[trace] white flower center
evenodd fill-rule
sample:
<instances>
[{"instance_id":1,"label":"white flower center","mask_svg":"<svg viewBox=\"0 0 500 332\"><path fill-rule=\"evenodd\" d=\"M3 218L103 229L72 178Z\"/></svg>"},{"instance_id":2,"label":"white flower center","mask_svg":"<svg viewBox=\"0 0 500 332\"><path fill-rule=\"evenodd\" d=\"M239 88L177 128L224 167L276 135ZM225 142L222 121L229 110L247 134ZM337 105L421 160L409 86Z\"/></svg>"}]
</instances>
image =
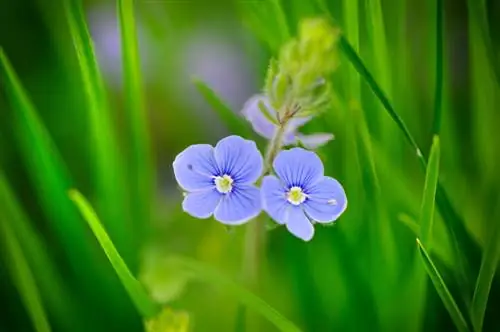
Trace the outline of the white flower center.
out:
<instances>
[{"instance_id":1,"label":"white flower center","mask_svg":"<svg viewBox=\"0 0 500 332\"><path fill-rule=\"evenodd\" d=\"M233 185L234 180L228 175L226 174L227 175L220 176L216 176L214 180L216 187L217 190L221 193L227 193L232 191Z\"/></svg>"},{"instance_id":2,"label":"white flower center","mask_svg":"<svg viewBox=\"0 0 500 332\"><path fill-rule=\"evenodd\" d=\"M302 190L302 188L295 186L291 188L290 189L287 194L287 199L291 204L295 205L299 205L305 201L307 197L307 196Z\"/></svg>"}]
</instances>

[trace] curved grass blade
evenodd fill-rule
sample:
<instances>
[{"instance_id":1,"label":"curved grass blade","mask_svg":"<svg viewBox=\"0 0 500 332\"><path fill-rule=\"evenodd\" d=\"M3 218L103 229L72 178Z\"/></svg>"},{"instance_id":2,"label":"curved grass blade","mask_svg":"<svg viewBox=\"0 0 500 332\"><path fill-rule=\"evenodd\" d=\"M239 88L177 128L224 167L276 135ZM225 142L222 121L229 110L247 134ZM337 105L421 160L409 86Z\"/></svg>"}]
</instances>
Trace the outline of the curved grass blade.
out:
<instances>
[{"instance_id":1,"label":"curved grass blade","mask_svg":"<svg viewBox=\"0 0 500 332\"><path fill-rule=\"evenodd\" d=\"M83 217L92 231L115 271L139 312L145 318L153 317L160 312L160 306L151 299L137 279L132 274L116 249L113 243L106 232L93 209L89 203L77 190L71 189L68 194L70 198L79 209Z\"/></svg>"},{"instance_id":2,"label":"curved grass blade","mask_svg":"<svg viewBox=\"0 0 500 332\"><path fill-rule=\"evenodd\" d=\"M420 236L420 225L412 219L409 215L405 214L402 214L398 215L398 220L408 228L416 237Z\"/></svg>"},{"instance_id":3,"label":"curved grass blade","mask_svg":"<svg viewBox=\"0 0 500 332\"><path fill-rule=\"evenodd\" d=\"M0 48L0 76L3 80L7 95L12 107L11 119L13 128L21 155L27 167L28 173L33 183L44 212L65 248L72 268L83 283L88 286L91 282L88 276L88 264L93 261L92 254L84 236L85 230L75 208L67 198L66 194L71 185L70 176L45 127L38 117L37 113L3 51Z\"/></svg>"},{"instance_id":4,"label":"curved grass blade","mask_svg":"<svg viewBox=\"0 0 500 332\"><path fill-rule=\"evenodd\" d=\"M464 332L469 330L467 323L458 306L452 296L449 290L440 274L428 253L419 239L417 237L417 243L419 248L420 256L427 272L436 290L448 312L456 327L458 331Z\"/></svg>"},{"instance_id":5,"label":"curved grass blade","mask_svg":"<svg viewBox=\"0 0 500 332\"><path fill-rule=\"evenodd\" d=\"M0 224L0 232L3 239L1 242L3 245L8 267L13 281L19 292L23 303L32 321L34 327L37 332L50 332L51 330L47 316L43 307L42 301L32 272L16 236L14 232L3 215Z\"/></svg>"},{"instance_id":6,"label":"curved grass blade","mask_svg":"<svg viewBox=\"0 0 500 332\"><path fill-rule=\"evenodd\" d=\"M475 331L479 332L483 330L483 323L491 287L500 259L500 224L496 218L496 222L493 223L494 227L491 233L484 252L483 257L476 284L471 306L471 314L473 326ZM496 215L498 219L498 212Z\"/></svg>"},{"instance_id":7,"label":"curved grass blade","mask_svg":"<svg viewBox=\"0 0 500 332\"><path fill-rule=\"evenodd\" d=\"M111 235L115 240L119 249L125 253L125 259L134 256L129 252L134 249L130 238L132 233L127 231L126 225L129 220L125 207L130 206L126 203L125 194L123 162L120 162L118 152L117 143L114 138L114 129L102 78L97 63L91 37L86 24L81 2L80 0L63 0L70 33L76 53L81 73L82 82L86 97L90 128L90 145L93 156L92 161L94 184L96 189L97 207L105 223L109 227Z\"/></svg>"},{"instance_id":8,"label":"curved grass blade","mask_svg":"<svg viewBox=\"0 0 500 332\"><path fill-rule=\"evenodd\" d=\"M217 113L221 119L226 125L231 132L248 138L255 136L249 125L245 120L227 106L225 102L205 83L197 78L192 79L194 85L209 104Z\"/></svg>"},{"instance_id":9,"label":"curved grass blade","mask_svg":"<svg viewBox=\"0 0 500 332\"><path fill-rule=\"evenodd\" d=\"M434 136L430 154L429 163L428 163L424 187L422 202L420 213L420 234L422 242L423 242L429 251L431 247L431 243L435 205L435 197L439 174L440 150L440 142L438 136Z\"/></svg>"},{"instance_id":10,"label":"curved grass blade","mask_svg":"<svg viewBox=\"0 0 500 332\"><path fill-rule=\"evenodd\" d=\"M136 24L134 17L133 0L118 0L117 7L121 37L121 44L125 94L126 98L125 107L125 114L131 137L129 143L131 151L131 161L130 166L131 170L132 192L134 196L130 199L135 202L132 206L132 219L142 224L146 221L150 219L150 205L154 180L152 156L150 149L150 138L148 134L148 123L142 88L142 80L140 72L140 59L138 45Z\"/></svg>"},{"instance_id":11,"label":"curved grass blade","mask_svg":"<svg viewBox=\"0 0 500 332\"><path fill-rule=\"evenodd\" d=\"M203 279L208 283L221 288L232 294L243 304L259 313L277 327L280 331L295 332L299 332L301 330L272 307L260 298L241 286L218 271L198 261L185 257L173 256L169 258L174 264L178 264L179 267L187 269L195 273L199 278Z\"/></svg>"},{"instance_id":12,"label":"curved grass blade","mask_svg":"<svg viewBox=\"0 0 500 332\"><path fill-rule=\"evenodd\" d=\"M434 135L438 135L440 131L441 126L441 122L443 103L444 72L443 63L443 51L444 45L443 40L444 36L443 21L443 0L436 0L436 80L435 84L434 107L434 114L432 127L432 131Z\"/></svg>"}]
</instances>

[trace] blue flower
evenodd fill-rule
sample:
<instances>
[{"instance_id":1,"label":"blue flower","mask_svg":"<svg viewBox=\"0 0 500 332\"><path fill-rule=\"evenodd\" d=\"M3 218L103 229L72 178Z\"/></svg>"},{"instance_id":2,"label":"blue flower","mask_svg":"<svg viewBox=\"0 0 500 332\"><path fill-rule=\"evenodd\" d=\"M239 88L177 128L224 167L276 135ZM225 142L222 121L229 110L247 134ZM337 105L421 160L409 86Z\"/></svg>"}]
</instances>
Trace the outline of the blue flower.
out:
<instances>
[{"instance_id":1,"label":"blue flower","mask_svg":"<svg viewBox=\"0 0 500 332\"><path fill-rule=\"evenodd\" d=\"M243 116L251 123L255 132L267 139L272 139L278 126L269 119L269 118L277 120L277 111L270 105L268 97L264 95L255 95L246 102L242 111ZM306 135L299 133L298 129L312 119L312 117L308 117L297 117L290 120L287 125L283 142L284 146L301 143L305 147L309 149L315 149L320 146L325 144L333 139L333 134L321 133ZM259 106L259 101L262 101L270 113L267 116L263 114Z\"/></svg>"},{"instance_id":2,"label":"blue flower","mask_svg":"<svg viewBox=\"0 0 500 332\"><path fill-rule=\"evenodd\" d=\"M254 142L242 138L238 136L229 136L219 141L215 147L207 144L199 144L190 146L179 154L173 163L174 172L177 182L187 193L183 202L183 210L194 217L204 219L214 215L215 219L227 225L237 225L242 224L258 215L261 210L261 200L259 190L253 185L260 175L263 167L263 159Z\"/></svg>"},{"instance_id":3,"label":"blue flower","mask_svg":"<svg viewBox=\"0 0 500 332\"><path fill-rule=\"evenodd\" d=\"M312 239L314 232L313 222L328 223L335 221L345 210L347 206L347 199L343 188L338 181L330 177L324 176L324 170L322 162L315 153L301 148L294 148L279 153L273 164L274 170L278 177L272 175L264 177L261 190L263 208L278 224L285 224L287 228L293 235L306 241Z\"/></svg>"}]
</instances>

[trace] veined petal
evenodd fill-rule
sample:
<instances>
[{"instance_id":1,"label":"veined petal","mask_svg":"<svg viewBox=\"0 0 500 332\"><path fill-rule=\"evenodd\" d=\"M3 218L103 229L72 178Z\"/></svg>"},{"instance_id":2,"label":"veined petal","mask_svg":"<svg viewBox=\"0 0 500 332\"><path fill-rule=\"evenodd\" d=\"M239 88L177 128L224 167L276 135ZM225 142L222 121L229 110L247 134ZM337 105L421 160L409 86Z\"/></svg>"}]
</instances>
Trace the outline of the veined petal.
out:
<instances>
[{"instance_id":1,"label":"veined petal","mask_svg":"<svg viewBox=\"0 0 500 332\"><path fill-rule=\"evenodd\" d=\"M232 189L234 190L229 193L222 195L222 197L219 204L215 210L214 215L215 219L225 224L232 225L239 225L244 223L257 216L261 210L261 199L259 189L254 186L246 185L240 185Z\"/></svg>"},{"instance_id":2,"label":"veined petal","mask_svg":"<svg viewBox=\"0 0 500 332\"><path fill-rule=\"evenodd\" d=\"M259 103L261 100L270 112L269 116L275 118L276 118L276 113L274 109L270 105L268 97L264 95L256 95L252 97L244 104L242 112L243 116L251 123L253 128L255 132L267 139L272 139L277 128L278 127L274 124L264 115L259 107Z\"/></svg>"},{"instance_id":3,"label":"veined petal","mask_svg":"<svg viewBox=\"0 0 500 332\"><path fill-rule=\"evenodd\" d=\"M315 133L317 134L305 135L301 134L297 134L297 138L302 144L302 145L308 149L313 150L327 143L334 138L334 134L324 133Z\"/></svg>"},{"instance_id":4,"label":"veined petal","mask_svg":"<svg viewBox=\"0 0 500 332\"><path fill-rule=\"evenodd\" d=\"M222 195L215 189L208 189L208 190L192 192L193 193L188 193L184 199L182 206L183 206L183 210L192 216L197 218L204 219L210 217L213 213L218 205Z\"/></svg>"},{"instance_id":5,"label":"veined petal","mask_svg":"<svg viewBox=\"0 0 500 332\"><path fill-rule=\"evenodd\" d=\"M255 142L233 135L225 138L219 141L216 146L214 152L218 167L221 172L232 177L235 183L244 184L253 184L261 174L263 166L263 158L256 146Z\"/></svg>"},{"instance_id":6,"label":"veined petal","mask_svg":"<svg viewBox=\"0 0 500 332\"><path fill-rule=\"evenodd\" d=\"M309 217L315 221L322 223L327 223L335 221L345 210L347 206L347 198L344 190L341 184L336 180L330 177L324 177L323 179L307 189L306 194L308 195L308 199L303 203L305 211Z\"/></svg>"},{"instance_id":7,"label":"veined petal","mask_svg":"<svg viewBox=\"0 0 500 332\"><path fill-rule=\"evenodd\" d=\"M195 145L192 145L177 155L173 163L174 174L177 181L184 190L189 191L203 190L214 186L212 177L218 174L218 168L215 160L213 147L207 144L199 144Z\"/></svg>"},{"instance_id":8,"label":"veined petal","mask_svg":"<svg viewBox=\"0 0 500 332\"><path fill-rule=\"evenodd\" d=\"M281 182L274 176L266 176L263 180L261 187L261 193L263 210L276 222L280 224L285 224L286 220L286 216L287 208L292 205L287 201L286 196L286 190Z\"/></svg>"},{"instance_id":9,"label":"veined petal","mask_svg":"<svg viewBox=\"0 0 500 332\"><path fill-rule=\"evenodd\" d=\"M274 169L279 178L289 187L298 186L304 188L311 186L321 179L324 173L324 168L322 163L318 156L313 152L300 148L293 148L291 149L280 152L274 161L273 166Z\"/></svg>"},{"instance_id":10,"label":"veined petal","mask_svg":"<svg viewBox=\"0 0 500 332\"><path fill-rule=\"evenodd\" d=\"M288 210L288 215L286 225L288 231L297 237L305 241L311 240L314 234L314 228L312 224L304 213L304 211L298 206L291 206Z\"/></svg>"}]
</instances>

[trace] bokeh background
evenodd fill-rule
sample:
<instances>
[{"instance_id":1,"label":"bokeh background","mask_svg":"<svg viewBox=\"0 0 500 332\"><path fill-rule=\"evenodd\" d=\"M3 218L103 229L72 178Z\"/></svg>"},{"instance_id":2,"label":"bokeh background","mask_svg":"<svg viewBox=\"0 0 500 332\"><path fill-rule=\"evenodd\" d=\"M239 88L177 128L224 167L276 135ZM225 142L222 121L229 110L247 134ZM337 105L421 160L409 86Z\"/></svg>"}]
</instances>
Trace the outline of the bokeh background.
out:
<instances>
[{"instance_id":1,"label":"bokeh background","mask_svg":"<svg viewBox=\"0 0 500 332\"><path fill-rule=\"evenodd\" d=\"M35 280L53 331L142 331L142 320L90 230L64 192L75 187L91 200L122 257L155 299L180 312L188 313L191 331L240 331L238 299L222 285L204 282L202 276L169 264L166 258L173 254L200 260L236 282L243 282L245 225L229 230L212 219L196 220L181 211L182 194L174 180L171 164L176 155L191 143L213 143L234 132L192 84L193 77L206 82L237 115L246 100L262 90L267 64L286 40L277 31L280 24L273 1L136 0L133 6L139 41L143 97L146 113L146 127L138 136L128 110L132 98L124 86L120 35L115 1L83 1L84 13L102 75L108 108L90 109L62 0L15 1L1 0L0 5L0 45L30 97L53 151L60 155L64 168L51 168L49 153L36 138L36 129L22 125L23 121L7 97L7 82L3 77L0 95L0 166L2 186L0 221L10 224ZM341 65L332 78L337 99L330 109L307 125L303 132L333 132L336 139L318 151L324 161L326 172L344 184L349 200L348 210L332 227L317 226L314 239L306 244L279 227L268 231L259 270L258 285L251 290L305 331L454 331L453 322L431 283L421 282L426 278L415 240L415 226L419 219L425 175L414 150L345 55L341 55ZM443 62L438 61L437 1L397 0L281 0L289 33L295 36L299 20L325 14L326 9L373 74L427 158L435 125L437 71L442 73L440 180L471 241L454 243L440 213L435 214L432 254L460 307L466 312L481 262L480 251L499 240L500 120L500 69L500 2L493 0L443 1ZM11 271L20 262L10 256L5 233L2 239L0 267L0 331L33 331L33 325ZM497 276L493 283L484 322L485 331L499 331L500 289ZM473 281L465 285L455 282L459 263L452 250L455 244L472 259L467 270ZM250 331L273 331L277 328L250 310L247 315ZM261 148L266 148L263 140L252 135Z\"/></svg>"}]
</instances>

